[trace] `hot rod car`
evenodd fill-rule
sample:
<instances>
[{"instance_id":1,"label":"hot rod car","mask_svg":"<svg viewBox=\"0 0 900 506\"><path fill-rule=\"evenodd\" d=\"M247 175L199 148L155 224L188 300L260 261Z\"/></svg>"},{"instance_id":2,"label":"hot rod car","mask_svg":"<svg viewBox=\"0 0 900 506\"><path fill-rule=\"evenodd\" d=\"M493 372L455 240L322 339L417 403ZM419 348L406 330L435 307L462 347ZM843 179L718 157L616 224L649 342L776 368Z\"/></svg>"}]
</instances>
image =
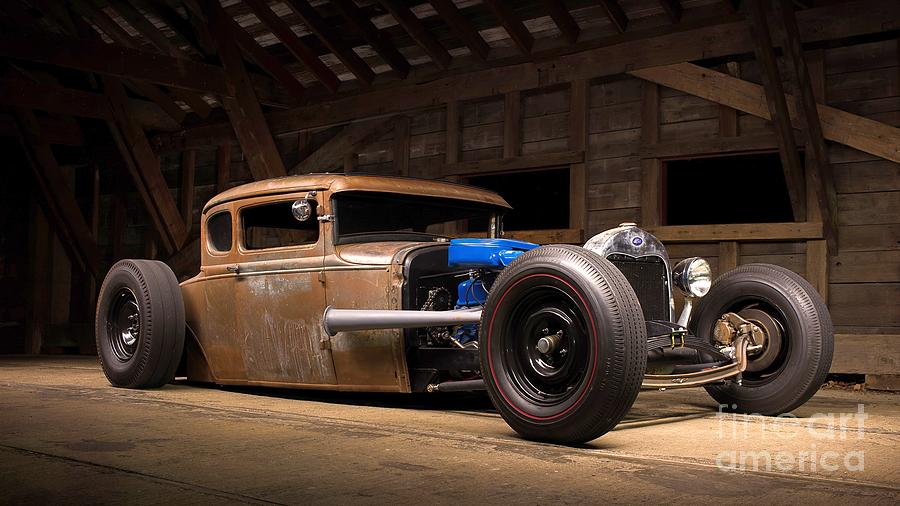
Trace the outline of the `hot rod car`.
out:
<instances>
[{"instance_id":1,"label":"hot rod car","mask_svg":"<svg viewBox=\"0 0 900 506\"><path fill-rule=\"evenodd\" d=\"M628 222L591 238L584 246L535 244L503 238L502 220L510 205L496 193L464 185L396 177L320 174L252 182L212 197L201 212L201 272L181 283L163 262L125 259L112 266L102 285L96 313L96 339L103 370L113 386L148 389L170 383L177 374L195 382L378 392L439 392L484 389L508 425L526 438L561 443L585 443L612 429L627 413L641 388L664 389L702 386L727 409L771 415L788 412L808 400L822 383L832 361L833 333L828 311L811 284L787 269L767 264L745 264L714 279L708 261L694 256L671 266L665 248L653 235ZM683 309L676 317L673 290L684 293ZM484 237L450 239L463 235Z\"/></svg>"}]
</instances>

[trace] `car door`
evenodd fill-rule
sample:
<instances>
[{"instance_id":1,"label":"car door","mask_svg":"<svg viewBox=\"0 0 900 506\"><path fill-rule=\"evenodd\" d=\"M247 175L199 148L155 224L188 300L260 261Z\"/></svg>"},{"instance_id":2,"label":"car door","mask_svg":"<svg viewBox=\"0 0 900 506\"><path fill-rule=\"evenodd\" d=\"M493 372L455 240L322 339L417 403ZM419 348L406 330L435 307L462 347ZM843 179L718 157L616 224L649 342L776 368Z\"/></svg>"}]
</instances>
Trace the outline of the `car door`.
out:
<instances>
[{"instance_id":1,"label":"car door","mask_svg":"<svg viewBox=\"0 0 900 506\"><path fill-rule=\"evenodd\" d=\"M334 366L327 339L321 324L325 301L323 258L325 236L321 233L318 204L314 191L276 197L262 197L241 202L237 207L238 225L238 252L240 257L235 278L235 312L238 337L248 382L264 384L322 385L335 384Z\"/></svg>"}]
</instances>

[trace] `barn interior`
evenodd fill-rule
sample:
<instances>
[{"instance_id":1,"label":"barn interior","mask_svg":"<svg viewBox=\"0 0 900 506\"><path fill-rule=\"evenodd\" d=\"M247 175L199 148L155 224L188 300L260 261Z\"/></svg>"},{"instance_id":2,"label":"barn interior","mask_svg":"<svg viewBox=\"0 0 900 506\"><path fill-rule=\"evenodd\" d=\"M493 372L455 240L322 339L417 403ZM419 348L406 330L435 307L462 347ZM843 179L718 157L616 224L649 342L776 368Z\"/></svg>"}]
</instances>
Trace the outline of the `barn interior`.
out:
<instances>
[{"instance_id":1,"label":"barn interior","mask_svg":"<svg viewBox=\"0 0 900 506\"><path fill-rule=\"evenodd\" d=\"M360 464L363 473L387 473L378 481L361 480L354 495L336 495L333 473L311 472L332 496L278 494L279 489L227 484L242 479L241 468L225 466L221 480L208 470L194 481L165 478L160 462L141 462L142 472L128 467L129 445L104 447L100 437L80 429L58 461L52 443L27 445L26 419L63 425L78 405L63 392L71 372L73 393L128 416L138 416L116 392L101 394L94 331L96 298L109 266L124 258L161 259L183 280L199 272L201 211L211 196L244 183L289 175L328 172L372 174L446 180L495 190L515 207L506 217L506 237L541 243L579 244L619 223L634 222L662 240L674 261L699 255L709 260L716 275L743 264L762 262L784 266L806 278L826 301L836 329L831 381L839 387L803 413L856 411L857 402L876 405L871 473L842 489L844 475L795 474L772 481L755 473L737 488L749 491L770 487L770 500L786 500L797 479L809 500L824 494L897 499L898 467L891 459L900 425L900 400L885 392L900 392L900 2L885 0L10 0L0 3L0 144L7 183L0 186L0 372L11 411L0 447L11 477L46 469L49 477L6 498L27 502L66 494L54 477L84 477L77 498L98 502L134 501L125 489L95 489L107 472L196 501L253 502L412 502L417 492L396 482L426 484L429 474L453 467L448 458L407 462L396 456ZM668 441L681 422L714 433L722 422L706 408L675 412L655 393L635 411L641 415L590 465L602 475L605 459L617 459L641 473L677 476L677 452L623 458L639 426ZM296 423L282 397L307 404L301 416L314 417L320 404L330 417L365 420L376 404L373 425L402 427L396 408L444 435L456 429L427 417L434 405L345 396L333 406L322 396L280 392L273 398L238 392L259 416L273 409L283 430ZM167 402L196 407L201 417L215 417L219 402L247 427L267 431L222 391L176 391L174 400L151 392L138 401L161 406ZM484 466L505 466L528 445L501 441ZM490 410L467 398L436 406L489 416ZM673 498L664 486L622 497L625 502ZM61 405L44 420L29 399L36 392ZM402 438L395 446L414 452L411 433L382 429L373 438ZM542 446L536 459L561 467L565 452ZM212 442L196 450L208 466L221 456ZM367 437L360 425L336 427L351 442ZM483 429L493 438L512 438L500 421ZM282 431L266 449L276 453L292 440ZM540 482L538 463L516 485ZM314 440L324 432L303 424L303 439ZM493 490L485 499L494 503L515 497ZM81 413L78 424L104 423ZM240 445L238 432L228 432L229 444ZM354 443L343 448L350 453L367 451ZM458 486L440 472L441 486ZM177 452L178 444L161 443L166 452ZM729 474L714 489L724 494ZM477 500L460 486L459 498ZM325 460L326 447L310 452ZM680 397L696 408L698 397ZM481 475L479 488L493 482Z\"/></svg>"}]
</instances>

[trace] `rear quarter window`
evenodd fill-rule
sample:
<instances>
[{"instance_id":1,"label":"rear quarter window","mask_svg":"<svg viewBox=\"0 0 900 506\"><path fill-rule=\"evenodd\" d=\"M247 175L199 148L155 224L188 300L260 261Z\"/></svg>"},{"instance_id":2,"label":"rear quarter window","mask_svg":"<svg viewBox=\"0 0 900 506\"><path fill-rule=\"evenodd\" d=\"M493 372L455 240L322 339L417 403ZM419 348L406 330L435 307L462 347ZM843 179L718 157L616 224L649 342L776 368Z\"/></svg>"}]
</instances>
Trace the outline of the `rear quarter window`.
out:
<instances>
[{"instance_id":1,"label":"rear quarter window","mask_svg":"<svg viewBox=\"0 0 900 506\"><path fill-rule=\"evenodd\" d=\"M227 211L223 211L215 214L208 219L206 228L207 236L207 241L209 249L214 252L227 252L231 250L233 240L232 235L232 222L231 213Z\"/></svg>"}]
</instances>

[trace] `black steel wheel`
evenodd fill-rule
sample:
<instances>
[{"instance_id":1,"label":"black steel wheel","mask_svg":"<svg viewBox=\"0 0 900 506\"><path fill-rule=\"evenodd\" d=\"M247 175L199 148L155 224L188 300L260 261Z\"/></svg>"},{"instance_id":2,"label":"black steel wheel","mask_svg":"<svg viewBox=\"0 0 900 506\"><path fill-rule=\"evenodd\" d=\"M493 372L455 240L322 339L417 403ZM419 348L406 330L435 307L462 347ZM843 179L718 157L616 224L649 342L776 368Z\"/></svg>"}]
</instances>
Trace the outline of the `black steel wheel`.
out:
<instances>
[{"instance_id":1,"label":"black steel wheel","mask_svg":"<svg viewBox=\"0 0 900 506\"><path fill-rule=\"evenodd\" d=\"M98 353L104 373L112 385L131 388L155 388L171 382L181 358L184 346L185 316L180 288L174 274L165 263L145 260L121 260L110 269L101 288L97 307L95 328Z\"/></svg>"},{"instance_id":2,"label":"black steel wheel","mask_svg":"<svg viewBox=\"0 0 900 506\"><path fill-rule=\"evenodd\" d=\"M511 427L526 438L566 444L582 443L596 438L613 428L629 410L639 390L646 365L646 331L640 306L630 285L618 269L601 257L582 248L567 246L545 246L523 254L502 272L492 287L482 316L480 342L482 368L488 392L498 410Z\"/></svg>"},{"instance_id":3,"label":"black steel wheel","mask_svg":"<svg viewBox=\"0 0 900 506\"><path fill-rule=\"evenodd\" d=\"M748 353L748 368L741 374L740 383L729 381L724 384L706 386L707 391L727 410L766 415L776 415L789 412L806 402L818 389L824 381L831 364L834 342L832 323L827 308L816 290L803 278L790 270L767 264L748 264L723 274L713 284L709 293L698 302L690 326L696 336L712 336L716 321L725 313L732 312L760 327L763 332L761 348Z\"/></svg>"}]
</instances>

